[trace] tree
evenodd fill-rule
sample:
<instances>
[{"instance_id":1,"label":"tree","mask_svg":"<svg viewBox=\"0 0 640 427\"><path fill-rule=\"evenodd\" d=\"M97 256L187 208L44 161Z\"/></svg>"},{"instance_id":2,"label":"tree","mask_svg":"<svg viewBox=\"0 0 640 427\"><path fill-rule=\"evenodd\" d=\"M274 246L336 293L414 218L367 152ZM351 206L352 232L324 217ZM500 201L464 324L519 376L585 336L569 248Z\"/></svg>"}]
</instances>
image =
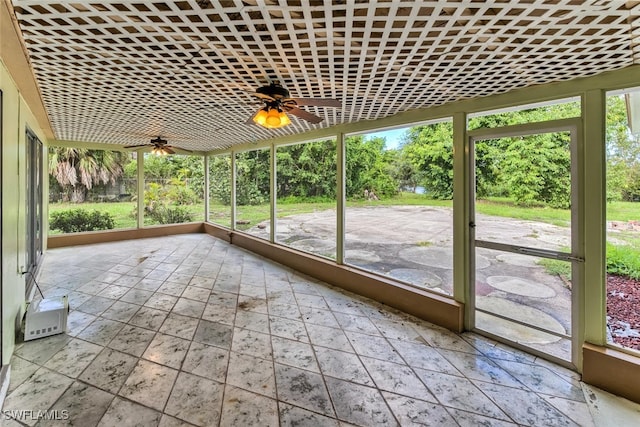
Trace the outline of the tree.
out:
<instances>
[{"instance_id":1,"label":"tree","mask_svg":"<svg viewBox=\"0 0 640 427\"><path fill-rule=\"evenodd\" d=\"M204 162L202 156L186 155L180 155L158 156L146 153L144 159L144 174L145 180L161 183L165 183L176 179L183 182L188 186L190 190L199 195L203 195L204 191ZM128 165L127 170L131 167ZM136 169L131 166L134 171Z\"/></svg>"},{"instance_id":2,"label":"tree","mask_svg":"<svg viewBox=\"0 0 640 427\"><path fill-rule=\"evenodd\" d=\"M623 96L608 96L607 101L606 140L607 144L607 199L611 201L619 200L630 201L638 201L640 197L640 134L632 134L629 128L626 108Z\"/></svg>"},{"instance_id":3,"label":"tree","mask_svg":"<svg viewBox=\"0 0 640 427\"><path fill-rule=\"evenodd\" d=\"M570 184L570 159L566 135L552 133L520 138L507 138L495 140L479 140L475 142L474 153L477 197L500 196L510 197L520 204L543 203L558 207L568 207ZM429 125L412 127L407 134L402 153L419 173L419 185L424 187L428 196L437 199L451 199L453 195L453 136L452 123L448 121ZM561 118L576 117L580 115L579 103L565 103L512 112L508 112L472 118L468 121L470 129L499 127L523 123L540 122Z\"/></svg>"},{"instance_id":4,"label":"tree","mask_svg":"<svg viewBox=\"0 0 640 427\"><path fill-rule=\"evenodd\" d=\"M501 148L504 155L500 164L500 178L503 188L508 189L509 196L513 198L517 204L528 205L539 203L543 203L555 208L570 208L570 191L571 185L569 135L565 133L553 133L505 139Z\"/></svg>"},{"instance_id":5,"label":"tree","mask_svg":"<svg viewBox=\"0 0 640 427\"><path fill-rule=\"evenodd\" d=\"M405 151L401 149L397 150L390 150L389 152L393 153L393 159L391 165L391 173L393 177L398 183L401 190L404 191L408 190L415 193L420 183L423 178L422 174L411 160Z\"/></svg>"},{"instance_id":6,"label":"tree","mask_svg":"<svg viewBox=\"0 0 640 427\"><path fill-rule=\"evenodd\" d=\"M270 187L270 149L259 149L236 154L236 203L239 205L257 205L265 203L269 201Z\"/></svg>"},{"instance_id":7,"label":"tree","mask_svg":"<svg viewBox=\"0 0 640 427\"><path fill-rule=\"evenodd\" d=\"M453 134L451 122L442 122L430 125L412 127L407 133L405 142L401 147L403 154L419 175L419 183L425 190L429 197L436 199L451 199L453 195Z\"/></svg>"},{"instance_id":8,"label":"tree","mask_svg":"<svg viewBox=\"0 0 640 427\"><path fill-rule=\"evenodd\" d=\"M124 163L128 160L129 153L105 150L93 150L81 148L51 147L49 151L49 170L51 175L61 187L65 199L75 203L80 203L84 201L89 190L96 185L109 183L115 186L116 180L122 176Z\"/></svg>"},{"instance_id":9,"label":"tree","mask_svg":"<svg viewBox=\"0 0 640 427\"><path fill-rule=\"evenodd\" d=\"M216 200L225 205L231 205L231 157L228 153L224 155L214 156L209 158L209 171L210 195Z\"/></svg>"},{"instance_id":10,"label":"tree","mask_svg":"<svg viewBox=\"0 0 640 427\"><path fill-rule=\"evenodd\" d=\"M346 197L359 197L367 190L373 190L379 195L391 196L397 194L399 189L399 182L392 176L391 155L385 153L385 138L367 138L362 135L347 137L345 141L346 149Z\"/></svg>"},{"instance_id":11,"label":"tree","mask_svg":"<svg viewBox=\"0 0 640 427\"><path fill-rule=\"evenodd\" d=\"M291 197L336 199L336 144L334 139L328 140L278 147L276 154L277 174L277 197Z\"/></svg>"}]
</instances>

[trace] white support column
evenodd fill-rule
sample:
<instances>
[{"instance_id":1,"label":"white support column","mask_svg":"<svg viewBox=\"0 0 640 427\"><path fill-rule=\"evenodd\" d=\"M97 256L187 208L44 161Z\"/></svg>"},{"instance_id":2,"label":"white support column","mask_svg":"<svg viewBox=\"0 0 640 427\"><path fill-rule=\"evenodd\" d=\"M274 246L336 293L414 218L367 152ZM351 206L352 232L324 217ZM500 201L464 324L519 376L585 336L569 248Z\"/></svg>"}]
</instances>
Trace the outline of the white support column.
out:
<instances>
[{"instance_id":1,"label":"white support column","mask_svg":"<svg viewBox=\"0 0 640 427\"><path fill-rule=\"evenodd\" d=\"M276 154L276 147L272 143L270 153L270 238L269 236L270 242L275 243L275 235L277 223L277 193Z\"/></svg>"},{"instance_id":2,"label":"white support column","mask_svg":"<svg viewBox=\"0 0 640 427\"><path fill-rule=\"evenodd\" d=\"M343 133L336 134L336 165L337 169L336 174L337 178L336 185L336 200L337 204L336 209L337 216L336 233L336 260L337 264L344 264L345 236L345 214L346 196L345 192L346 178L346 157L345 138Z\"/></svg>"},{"instance_id":3,"label":"white support column","mask_svg":"<svg viewBox=\"0 0 640 427\"><path fill-rule=\"evenodd\" d=\"M230 189L230 210L231 208L230 216L231 214L230 223L230 230L236 230L236 165L235 152L231 150L230 155L231 162L231 166Z\"/></svg>"},{"instance_id":4,"label":"white support column","mask_svg":"<svg viewBox=\"0 0 640 427\"><path fill-rule=\"evenodd\" d=\"M209 221L210 209L209 201L210 197L209 168L209 155L205 155L203 158L204 164L204 209L205 217L204 221L207 222Z\"/></svg>"},{"instance_id":5,"label":"white support column","mask_svg":"<svg viewBox=\"0 0 640 427\"><path fill-rule=\"evenodd\" d=\"M472 254L470 254L470 206L471 200L469 150L469 144L467 136L467 118L465 113L455 113L453 117L453 165L454 171L453 180L453 295L455 300L466 304L470 299L470 263ZM467 323L465 318L465 327L470 327Z\"/></svg>"},{"instance_id":6,"label":"white support column","mask_svg":"<svg viewBox=\"0 0 640 427\"><path fill-rule=\"evenodd\" d=\"M583 181L584 208L584 226L580 231L584 236L584 254L585 258L584 267L584 341L601 346L606 343L606 135L606 93L601 90L593 90L585 93L583 100L584 153L584 173L579 179Z\"/></svg>"},{"instance_id":7,"label":"white support column","mask_svg":"<svg viewBox=\"0 0 640 427\"><path fill-rule=\"evenodd\" d=\"M144 153L142 150L138 150L137 153L137 214L137 227L141 229L144 225L144 191L145 187L144 164Z\"/></svg>"}]
</instances>

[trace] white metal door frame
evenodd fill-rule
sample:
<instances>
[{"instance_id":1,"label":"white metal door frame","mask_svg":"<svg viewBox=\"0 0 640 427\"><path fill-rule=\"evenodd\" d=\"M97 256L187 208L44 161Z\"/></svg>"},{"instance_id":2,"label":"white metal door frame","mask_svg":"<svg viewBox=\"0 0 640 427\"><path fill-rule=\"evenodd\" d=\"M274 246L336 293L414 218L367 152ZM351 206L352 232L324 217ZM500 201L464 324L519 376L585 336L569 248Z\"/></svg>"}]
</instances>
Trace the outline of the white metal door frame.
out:
<instances>
[{"instance_id":1,"label":"white metal door frame","mask_svg":"<svg viewBox=\"0 0 640 427\"><path fill-rule=\"evenodd\" d=\"M581 118L573 118L495 128L485 128L467 131L469 160L469 225L469 270L470 274L466 292L467 299L466 310L467 323L471 329L514 346L567 366L567 361L531 348L477 329L475 318L476 309L475 288L475 256L476 248L485 248L546 258L557 259L571 262L572 278L571 337L571 359L570 367L575 368L581 365L581 356L582 338L580 332L580 327L584 314L584 305L581 298L583 285L584 253L583 237L581 230L584 214L581 205L584 199L580 196L582 188L581 184L584 160L581 127ZM535 248L480 240L476 240L475 231L475 142L481 140L494 139L550 133L568 131L570 135L571 177L571 251L566 252ZM525 325L534 329L540 329L532 325ZM544 330L554 335L561 335Z\"/></svg>"}]
</instances>

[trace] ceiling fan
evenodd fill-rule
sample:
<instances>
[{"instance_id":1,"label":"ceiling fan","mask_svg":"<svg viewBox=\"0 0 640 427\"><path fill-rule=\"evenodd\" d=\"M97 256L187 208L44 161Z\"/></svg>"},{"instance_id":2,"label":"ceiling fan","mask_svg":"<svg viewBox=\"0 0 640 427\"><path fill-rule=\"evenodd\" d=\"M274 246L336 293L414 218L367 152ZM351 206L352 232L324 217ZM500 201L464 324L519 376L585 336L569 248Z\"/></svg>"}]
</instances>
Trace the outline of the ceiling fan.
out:
<instances>
[{"instance_id":1,"label":"ceiling fan","mask_svg":"<svg viewBox=\"0 0 640 427\"><path fill-rule=\"evenodd\" d=\"M151 140L150 143L128 146L124 148L136 148L149 146L153 147L152 153L158 156L163 156L169 154L175 154L174 148L180 150L180 151L191 152L191 150L184 149L175 147L168 145L167 140L163 139L159 136L156 138Z\"/></svg>"},{"instance_id":2,"label":"ceiling fan","mask_svg":"<svg viewBox=\"0 0 640 427\"><path fill-rule=\"evenodd\" d=\"M302 106L341 107L341 103L338 99L324 98L294 98L290 97L289 91L278 83L272 82L268 86L264 86L257 89L253 95L261 99L266 105L245 123L250 124L254 123L267 128L277 128L285 126L292 123L286 113L288 113L314 124L319 123L324 119L297 107Z\"/></svg>"}]
</instances>

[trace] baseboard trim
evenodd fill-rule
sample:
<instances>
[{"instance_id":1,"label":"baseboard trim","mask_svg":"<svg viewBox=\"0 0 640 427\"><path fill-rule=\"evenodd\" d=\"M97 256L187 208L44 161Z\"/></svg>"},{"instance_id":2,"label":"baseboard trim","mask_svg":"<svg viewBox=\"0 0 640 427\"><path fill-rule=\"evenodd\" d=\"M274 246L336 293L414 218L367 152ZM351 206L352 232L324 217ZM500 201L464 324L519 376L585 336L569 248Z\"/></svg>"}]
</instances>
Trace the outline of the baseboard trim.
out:
<instances>
[{"instance_id":1,"label":"baseboard trim","mask_svg":"<svg viewBox=\"0 0 640 427\"><path fill-rule=\"evenodd\" d=\"M640 403L640 382L636 380L640 377L640 358L611 348L585 343L583 346L583 367L582 378L585 383L592 385L616 395L623 397L632 401Z\"/></svg>"},{"instance_id":2,"label":"baseboard trim","mask_svg":"<svg viewBox=\"0 0 640 427\"><path fill-rule=\"evenodd\" d=\"M362 296L367 297L422 319L444 327L455 332L462 332L464 325L463 321L464 305L447 296L415 288L350 266L340 265L331 260L281 245L269 242L244 233L239 233L210 224L205 224L204 230L209 234L272 260L322 281Z\"/></svg>"},{"instance_id":3,"label":"baseboard trim","mask_svg":"<svg viewBox=\"0 0 640 427\"><path fill-rule=\"evenodd\" d=\"M135 239L166 236L179 234L194 233L204 233L204 223L200 222L191 223L153 226L143 228L75 233L71 234L55 235L48 236L47 245L48 249L64 247L129 240Z\"/></svg>"}]
</instances>

